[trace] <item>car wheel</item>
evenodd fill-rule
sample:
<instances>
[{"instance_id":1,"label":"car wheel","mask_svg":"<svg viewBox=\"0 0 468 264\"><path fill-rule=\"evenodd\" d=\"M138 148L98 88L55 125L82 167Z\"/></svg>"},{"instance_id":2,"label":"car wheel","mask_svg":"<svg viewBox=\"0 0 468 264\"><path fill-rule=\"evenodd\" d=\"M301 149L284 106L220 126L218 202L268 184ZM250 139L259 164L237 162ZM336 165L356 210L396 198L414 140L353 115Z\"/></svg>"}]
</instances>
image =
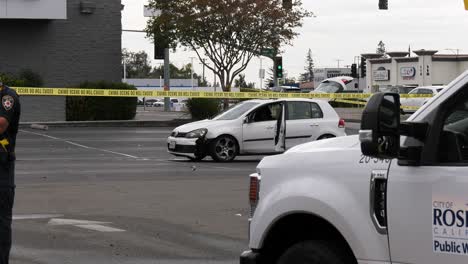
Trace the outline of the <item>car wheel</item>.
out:
<instances>
[{"instance_id":1,"label":"car wheel","mask_svg":"<svg viewBox=\"0 0 468 264\"><path fill-rule=\"evenodd\" d=\"M335 136L330 134L326 134L321 136L316 140L328 139L329 138L334 138Z\"/></svg>"},{"instance_id":2,"label":"car wheel","mask_svg":"<svg viewBox=\"0 0 468 264\"><path fill-rule=\"evenodd\" d=\"M305 241L296 244L287 249L285 253L278 260L277 264L292 264L290 263L299 264L340 264L355 263L352 261L350 261L348 257L330 243L326 241Z\"/></svg>"},{"instance_id":3,"label":"car wheel","mask_svg":"<svg viewBox=\"0 0 468 264\"><path fill-rule=\"evenodd\" d=\"M234 160L238 153L238 146L237 142L234 138L230 136L225 135L217 138L211 143L210 148L210 154L213 159L214 160L218 162L226 162Z\"/></svg>"}]
</instances>

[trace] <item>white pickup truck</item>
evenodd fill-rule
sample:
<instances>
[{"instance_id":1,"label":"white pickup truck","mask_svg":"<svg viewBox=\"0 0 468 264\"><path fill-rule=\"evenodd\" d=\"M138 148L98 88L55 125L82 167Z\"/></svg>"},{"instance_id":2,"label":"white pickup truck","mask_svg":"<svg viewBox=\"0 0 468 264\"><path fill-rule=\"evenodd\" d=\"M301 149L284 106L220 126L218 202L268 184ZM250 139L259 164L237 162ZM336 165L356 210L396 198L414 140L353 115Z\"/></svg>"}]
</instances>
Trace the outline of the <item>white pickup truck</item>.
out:
<instances>
[{"instance_id":1,"label":"white pickup truck","mask_svg":"<svg viewBox=\"0 0 468 264\"><path fill-rule=\"evenodd\" d=\"M319 264L463 264L468 263L468 72L465 72L415 113L405 122L400 122L398 95L389 93L377 94L370 99L363 113L360 135L324 140L296 146L283 154L264 158L258 166L257 173L250 176L250 200L252 217L250 223L250 250L241 254L240 263Z\"/></svg>"}]
</instances>

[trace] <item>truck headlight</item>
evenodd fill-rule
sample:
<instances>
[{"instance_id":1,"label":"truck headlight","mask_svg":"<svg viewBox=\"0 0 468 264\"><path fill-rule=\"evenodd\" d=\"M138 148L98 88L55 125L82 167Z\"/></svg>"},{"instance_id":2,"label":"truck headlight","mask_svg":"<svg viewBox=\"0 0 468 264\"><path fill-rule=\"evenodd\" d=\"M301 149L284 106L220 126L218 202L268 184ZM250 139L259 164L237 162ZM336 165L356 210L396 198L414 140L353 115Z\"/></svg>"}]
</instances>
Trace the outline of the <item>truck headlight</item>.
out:
<instances>
[{"instance_id":1,"label":"truck headlight","mask_svg":"<svg viewBox=\"0 0 468 264\"><path fill-rule=\"evenodd\" d=\"M192 131L188 133L187 133L185 137L188 138L199 138L203 137L207 134L208 130L205 128L201 128L203 129L197 129Z\"/></svg>"}]
</instances>

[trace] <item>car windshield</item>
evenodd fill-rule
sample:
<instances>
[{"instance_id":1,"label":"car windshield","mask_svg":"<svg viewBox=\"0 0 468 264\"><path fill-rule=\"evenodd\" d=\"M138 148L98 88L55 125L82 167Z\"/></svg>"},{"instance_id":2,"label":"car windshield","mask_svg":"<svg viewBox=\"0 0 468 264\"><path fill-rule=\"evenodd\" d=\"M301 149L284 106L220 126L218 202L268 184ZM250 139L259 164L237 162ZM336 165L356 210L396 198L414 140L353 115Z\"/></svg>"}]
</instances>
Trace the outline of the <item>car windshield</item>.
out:
<instances>
[{"instance_id":1,"label":"car windshield","mask_svg":"<svg viewBox=\"0 0 468 264\"><path fill-rule=\"evenodd\" d=\"M335 93L342 92L343 90L342 86L337 82L333 81L323 81L315 90L316 92L331 93Z\"/></svg>"},{"instance_id":2,"label":"car windshield","mask_svg":"<svg viewBox=\"0 0 468 264\"><path fill-rule=\"evenodd\" d=\"M238 118L251 109L260 104L257 102L243 102L236 105L235 105L226 111L220 114L213 118L213 120L233 120Z\"/></svg>"}]
</instances>

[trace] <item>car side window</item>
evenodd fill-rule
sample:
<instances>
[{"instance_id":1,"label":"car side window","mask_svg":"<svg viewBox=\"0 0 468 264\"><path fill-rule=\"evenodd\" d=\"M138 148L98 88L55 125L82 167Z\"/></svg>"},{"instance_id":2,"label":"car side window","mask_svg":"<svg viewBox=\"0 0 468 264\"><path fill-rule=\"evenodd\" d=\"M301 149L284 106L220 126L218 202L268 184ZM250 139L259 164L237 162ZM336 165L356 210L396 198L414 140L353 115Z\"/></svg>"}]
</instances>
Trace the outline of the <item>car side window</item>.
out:
<instances>
[{"instance_id":1,"label":"car side window","mask_svg":"<svg viewBox=\"0 0 468 264\"><path fill-rule=\"evenodd\" d=\"M444 120L444 125L440 137L438 156L439 162L456 163L468 163L468 98L461 98L447 113Z\"/></svg>"},{"instance_id":2,"label":"car side window","mask_svg":"<svg viewBox=\"0 0 468 264\"><path fill-rule=\"evenodd\" d=\"M433 94L433 91L430 89L419 89L418 94Z\"/></svg>"},{"instance_id":3,"label":"car side window","mask_svg":"<svg viewBox=\"0 0 468 264\"><path fill-rule=\"evenodd\" d=\"M257 109L251 114L250 115L250 121L255 122L276 121L278 117L281 110L281 105L278 103L273 103L275 104L270 104L262 106Z\"/></svg>"},{"instance_id":4,"label":"car side window","mask_svg":"<svg viewBox=\"0 0 468 264\"><path fill-rule=\"evenodd\" d=\"M318 118L323 118L323 114L318 104L309 102L288 102L288 119L286 120L300 120Z\"/></svg>"},{"instance_id":5,"label":"car side window","mask_svg":"<svg viewBox=\"0 0 468 264\"><path fill-rule=\"evenodd\" d=\"M323 118L323 113L320 107L317 103L310 103L310 104L312 111L312 118Z\"/></svg>"},{"instance_id":6,"label":"car side window","mask_svg":"<svg viewBox=\"0 0 468 264\"><path fill-rule=\"evenodd\" d=\"M288 120L292 120L311 119L312 117L312 110L309 102L288 102Z\"/></svg>"}]
</instances>

